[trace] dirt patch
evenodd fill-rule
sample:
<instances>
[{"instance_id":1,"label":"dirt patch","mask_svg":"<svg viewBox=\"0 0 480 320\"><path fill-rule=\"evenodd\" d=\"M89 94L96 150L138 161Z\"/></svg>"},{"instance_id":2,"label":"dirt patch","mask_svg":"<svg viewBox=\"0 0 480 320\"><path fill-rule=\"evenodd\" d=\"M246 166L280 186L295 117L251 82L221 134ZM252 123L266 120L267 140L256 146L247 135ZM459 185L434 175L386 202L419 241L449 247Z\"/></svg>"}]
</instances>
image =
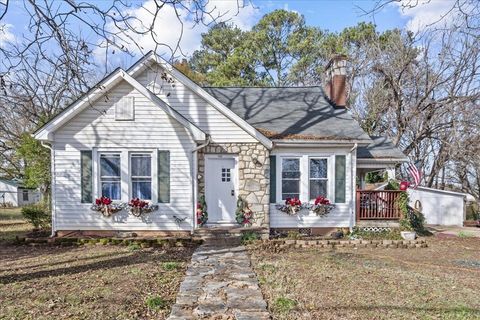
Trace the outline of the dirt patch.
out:
<instances>
[{"instance_id":1,"label":"dirt patch","mask_svg":"<svg viewBox=\"0 0 480 320\"><path fill-rule=\"evenodd\" d=\"M323 249L301 249L293 248L279 254L253 247L251 251L254 268L274 319L457 319L480 319L480 300L478 299L480 271L476 262L480 260L480 239L456 239L430 239L428 248L406 250L390 249L355 249L351 248Z\"/></svg>"},{"instance_id":2,"label":"dirt patch","mask_svg":"<svg viewBox=\"0 0 480 320\"><path fill-rule=\"evenodd\" d=\"M0 319L163 319L167 317L192 253L194 247L166 248L135 248L97 245L76 247L56 247L42 246L38 247L6 245L0 243Z\"/></svg>"}]
</instances>

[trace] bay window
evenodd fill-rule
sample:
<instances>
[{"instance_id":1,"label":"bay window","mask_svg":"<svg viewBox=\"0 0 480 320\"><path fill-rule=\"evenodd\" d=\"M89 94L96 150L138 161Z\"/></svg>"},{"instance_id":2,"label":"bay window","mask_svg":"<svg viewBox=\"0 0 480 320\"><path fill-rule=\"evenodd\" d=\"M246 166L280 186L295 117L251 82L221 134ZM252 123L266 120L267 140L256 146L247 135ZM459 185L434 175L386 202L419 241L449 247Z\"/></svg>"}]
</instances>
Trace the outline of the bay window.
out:
<instances>
[{"instance_id":1,"label":"bay window","mask_svg":"<svg viewBox=\"0 0 480 320\"><path fill-rule=\"evenodd\" d=\"M315 199L319 196L325 197L333 203L345 203L351 200L348 196L346 184L348 174L347 157L345 154L329 154L314 153L298 155L292 154L276 155L272 155L270 160L272 165L276 170L270 173L271 184L270 195L270 203L280 203L289 198L297 197L304 203L308 202L313 203Z\"/></svg>"},{"instance_id":2,"label":"bay window","mask_svg":"<svg viewBox=\"0 0 480 320\"><path fill-rule=\"evenodd\" d=\"M137 154L135 153L130 155L130 166L131 188L132 192L131 197L134 198L138 198L144 200L152 200L152 159L151 154Z\"/></svg>"},{"instance_id":3,"label":"bay window","mask_svg":"<svg viewBox=\"0 0 480 320\"><path fill-rule=\"evenodd\" d=\"M100 154L100 175L101 195L109 198L113 200L121 200L121 159L120 154L116 153L109 154Z\"/></svg>"},{"instance_id":4,"label":"bay window","mask_svg":"<svg viewBox=\"0 0 480 320\"><path fill-rule=\"evenodd\" d=\"M328 197L328 161L325 157L324 159L310 158L309 161L309 200L315 199L319 196Z\"/></svg>"},{"instance_id":5,"label":"bay window","mask_svg":"<svg viewBox=\"0 0 480 320\"><path fill-rule=\"evenodd\" d=\"M282 181L281 186L282 190L281 195L282 193L282 200L289 198L295 198L293 197L299 198L300 194L300 158L283 158L281 163L282 169Z\"/></svg>"}]
</instances>

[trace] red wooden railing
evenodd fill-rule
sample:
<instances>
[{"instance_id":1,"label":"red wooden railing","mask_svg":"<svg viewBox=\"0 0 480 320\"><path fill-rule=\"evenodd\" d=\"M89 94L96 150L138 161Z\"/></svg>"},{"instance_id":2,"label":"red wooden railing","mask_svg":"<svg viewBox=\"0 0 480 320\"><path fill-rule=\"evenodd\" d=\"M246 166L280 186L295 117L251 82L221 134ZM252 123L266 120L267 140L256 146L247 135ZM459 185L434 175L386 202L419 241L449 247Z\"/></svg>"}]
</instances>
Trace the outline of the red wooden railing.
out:
<instances>
[{"instance_id":1,"label":"red wooden railing","mask_svg":"<svg viewBox=\"0 0 480 320\"><path fill-rule=\"evenodd\" d=\"M397 203L398 195L403 191L381 190L357 190L356 197L356 210L357 220L399 220L402 215Z\"/></svg>"}]
</instances>

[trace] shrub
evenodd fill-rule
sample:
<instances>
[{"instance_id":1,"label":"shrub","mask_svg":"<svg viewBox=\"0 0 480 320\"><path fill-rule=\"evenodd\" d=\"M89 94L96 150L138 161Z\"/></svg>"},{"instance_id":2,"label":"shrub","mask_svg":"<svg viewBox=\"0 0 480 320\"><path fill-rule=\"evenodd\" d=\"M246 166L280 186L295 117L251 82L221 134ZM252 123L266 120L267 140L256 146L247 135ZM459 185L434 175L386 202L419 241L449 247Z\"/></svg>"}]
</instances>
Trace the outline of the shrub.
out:
<instances>
[{"instance_id":1,"label":"shrub","mask_svg":"<svg viewBox=\"0 0 480 320\"><path fill-rule=\"evenodd\" d=\"M164 262L162 266L165 271L171 271L177 269L179 266L180 265L176 262Z\"/></svg>"},{"instance_id":2,"label":"shrub","mask_svg":"<svg viewBox=\"0 0 480 320\"><path fill-rule=\"evenodd\" d=\"M242 232L241 240L242 244L247 243L251 241L257 240L258 238L258 234L252 231L248 231L243 233Z\"/></svg>"},{"instance_id":3,"label":"shrub","mask_svg":"<svg viewBox=\"0 0 480 320\"><path fill-rule=\"evenodd\" d=\"M24 206L21 211L24 218L26 220L30 223L36 228L44 228L46 229L50 227L51 223L51 215L49 211L45 205L39 204L34 204L32 205Z\"/></svg>"},{"instance_id":4,"label":"shrub","mask_svg":"<svg viewBox=\"0 0 480 320\"><path fill-rule=\"evenodd\" d=\"M140 245L137 243L132 243L130 244L129 244L127 248L129 252L130 251L135 251L141 249Z\"/></svg>"},{"instance_id":5,"label":"shrub","mask_svg":"<svg viewBox=\"0 0 480 320\"><path fill-rule=\"evenodd\" d=\"M463 238L469 238L474 237L474 234L473 234L469 232L461 231L459 232L458 233L458 237Z\"/></svg>"},{"instance_id":6,"label":"shrub","mask_svg":"<svg viewBox=\"0 0 480 320\"><path fill-rule=\"evenodd\" d=\"M297 231L288 231L287 238L288 239L299 239L301 238L301 234Z\"/></svg>"},{"instance_id":7,"label":"shrub","mask_svg":"<svg viewBox=\"0 0 480 320\"><path fill-rule=\"evenodd\" d=\"M146 305L149 309L154 310L163 309L167 307L167 303L162 297L158 296L153 296L148 298L147 298L145 302Z\"/></svg>"},{"instance_id":8,"label":"shrub","mask_svg":"<svg viewBox=\"0 0 480 320\"><path fill-rule=\"evenodd\" d=\"M280 297L275 301L274 306L280 313L286 313L290 311L295 308L297 304L296 301L293 300L288 298L282 297Z\"/></svg>"},{"instance_id":9,"label":"shrub","mask_svg":"<svg viewBox=\"0 0 480 320\"><path fill-rule=\"evenodd\" d=\"M400 230L395 228L394 228L390 230L387 229L379 231L367 231L357 227L356 226L351 234L350 232L349 238L352 239L375 240L401 240L402 238L400 234Z\"/></svg>"}]
</instances>

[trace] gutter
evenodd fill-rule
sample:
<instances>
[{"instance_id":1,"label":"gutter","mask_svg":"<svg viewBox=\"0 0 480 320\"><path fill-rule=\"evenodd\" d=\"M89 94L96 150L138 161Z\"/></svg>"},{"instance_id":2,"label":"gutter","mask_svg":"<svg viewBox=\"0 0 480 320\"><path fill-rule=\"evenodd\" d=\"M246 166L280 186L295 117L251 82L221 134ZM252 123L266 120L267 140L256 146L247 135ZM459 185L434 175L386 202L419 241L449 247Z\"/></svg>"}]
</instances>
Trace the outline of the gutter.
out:
<instances>
[{"instance_id":1,"label":"gutter","mask_svg":"<svg viewBox=\"0 0 480 320\"><path fill-rule=\"evenodd\" d=\"M350 209L351 213L350 218L350 224L349 228L350 232L353 232L353 228L355 224L355 220L356 214L355 216L356 188L355 182L356 176L356 166L353 160L353 152L358 148L358 144L356 142L355 144L350 151L351 157L351 191L352 195L351 193ZM355 161L356 163L356 158Z\"/></svg>"},{"instance_id":2,"label":"gutter","mask_svg":"<svg viewBox=\"0 0 480 320\"><path fill-rule=\"evenodd\" d=\"M56 233L56 207L55 186L55 155L54 150L52 146L45 143L45 141L40 141L41 145L51 151L51 180L52 178L51 185L51 197L50 202L51 200L52 220L52 228L50 237L55 237Z\"/></svg>"},{"instance_id":3,"label":"gutter","mask_svg":"<svg viewBox=\"0 0 480 320\"><path fill-rule=\"evenodd\" d=\"M196 210L198 199L197 200L198 186L198 176L197 178L198 170L198 166L197 162L198 156L197 154L199 150L207 146L211 143L211 139L210 135L207 135L206 142L198 146L191 150L192 156L192 168L191 172L193 181L192 182L192 197L193 217L191 233L193 235L197 224L196 215Z\"/></svg>"}]
</instances>

